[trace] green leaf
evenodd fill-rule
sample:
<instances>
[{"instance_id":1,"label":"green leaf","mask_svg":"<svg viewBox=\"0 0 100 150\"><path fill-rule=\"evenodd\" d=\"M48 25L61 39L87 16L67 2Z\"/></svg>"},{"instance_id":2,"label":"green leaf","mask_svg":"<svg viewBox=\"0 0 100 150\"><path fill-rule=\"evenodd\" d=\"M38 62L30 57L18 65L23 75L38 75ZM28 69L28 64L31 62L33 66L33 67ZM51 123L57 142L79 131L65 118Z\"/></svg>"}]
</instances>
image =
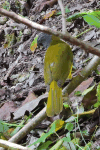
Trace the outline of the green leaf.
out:
<instances>
[{"instance_id":1,"label":"green leaf","mask_svg":"<svg viewBox=\"0 0 100 150\"><path fill-rule=\"evenodd\" d=\"M98 28L100 28L100 11L99 10L93 11L89 10L91 11L83 12L76 13L68 17L67 20L68 21L70 22L80 17L83 17L86 22L90 25L93 25L97 27Z\"/></svg>"},{"instance_id":2,"label":"green leaf","mask_svg":"<svg viewBox=\"0 0 100 150\"><path fill-rule=\"evenodd\" d=\"M72 143L69 135L65 140L64 138L64 141L63 146L67 148L69 150L69 149L74 150L76 150L75 146L73 142Z\"/></svg>"},{"instance_id":3,"label":"green leaf","mask_svg":"<svg viewBox=\"0 0 100 150\"><path fill-rule=\"evenodd\" d=\"M66 135L66 138L64 139L66 142L70 142L71 140L70 133L69 131Z\"/></svg>"},{"instance_id":4,"label":"green leaf","mask_svg":"<svg viewBox=\"0 0 100 150\"><path fill-rule=\"evenodd\" d=\"M100 106L100 102L98 102L94 104L95 109L96 108Z\"/></svg>"},{"instance_id":5,"label":"green leaf","mask_svg":"<svg viewBox=\"0 0 100 150\"><path fill-rule=\"evenodd\" d=\"M97 11L93 11L89 13L89 14L94 16L98 18L99 20L100 18L100 11L98 10L99 11L95 10Z\"/></svg>"},{"instance_id":6,"label":"green leaf","mask_svg":"<svg viewBox=\"0 0 100 150\"><path fill-rule=\"evenodd\" d=\"M82 131L82 135L83 134L87 136L89 136L89 134L87 130L83 130L85 131Z\"/></svg>"},{"instance_id":7,"label":"green leaf","mask_svg":"<svg viewBox=\"0 0 100 150\"><path fill-rule=\"evenodd\" d=\"M94 104L94 107L99 107L100 105L100 81L97 87L97 103Z\"/></svg>"},{"instance_id":8,"label":"green leaf","mask_svg":"<svg viewBox=\"0 0 100 150\"><path fill-rule=\"evenodd\" d=\"M66 5L65 9L65 13L71 12L70 11Z\"/></svg>"},{"instance_id":9,"label":"green leaf","mask_svg":"<svg viewBox=\"0 0 100 150\"><path fill-rule=\"evenodd\" d=\"M95 86L94 84L93 86L85 90L84 91L82 94L82 96L86 95L88 93L93 90L93 89Z\"/></svg>"},{"instance_id":10,"label":"green leaf","mask_svg":"<svg viewBox=\"0 0 100 150\"><path fill-rule=\"evenodd\" d=\"M34 40L31 44L30 48L32 52L37 48L37 42L38 36L36 36Z\"/></svg>"},{"instance_id":11,"label":"green leaf","mask_svg":"<svg viewBox=\"0 0 100 150\"><path fill-rule=\"evenodd\" d=\"M98 69L95 71L97 75L100 75L100 71Z\"/></svg>"},{"instance_id":12,"label":"green leaf","mask_svg":"<svg viewBox=\"0 0 100 150\"><path fill-rule=\"evenodd\" d=\"M69 108L70 107L66 102L64 103L63 104L65 108Z\"/></svg>"},{"instance_id":13,"label":"green leaf","mask_svg":"<svg viewBox=\"0 0 100 150\"><path fill-rule=\"evenodd\" d=\"M65 13L71 12L70 11L66 5L65 9ZM62 14L61 11L59 12L57 12L56 15L61 15Z\"/></svg>"},{"instance_id":14,"label":"green leaf","mask_svg":"<svg viewBox=\"0 0 100 150\"><path fill-rule=\"evenodd\" d=\"M56 133L54 132L60 129L61 129L64 124L64 121L59 119L57 120L56 121L52 123L51 128L48 133L46 133L43 135L35 142L32 144L38 144L36 143L44 142L48 136L49 137L51 134Z\"/></svg>"},{"instance_id":15,"label":"green leaf","mask_svg":"<svg viewBox=\"0 0 100 150\"><path fill-rule=\"evenodd\" d=\"M63 138L61 139L51 148L48 150L59 150L59 149L61 146L63 142Z\"/></svg>"},{"instance_id":16,"label":"green leaf","mask_svg":"<svg viewBox=\"0 0 100 150\"><path fill-rule=\"evenodd\" d=\"M90 14L83 16L84 20L90 25L94 25L95 26L98 28L100 28L100 20L96 17L92 15L88 15Z\"/></svg>"},{"instance_id":17,"label":"green leaf","mask_svg":"<svg viewBox=\"0 0 100 150\"><path fill-rule=\"evenodd\" d=\"M52 145L52 141L48 141L42 144L42 145L37 148L37 150L41 150L46 149L47 150L47 148L48 148L51 143Z\"/></svg>"},{"instance_id":18,"label":"green leaf","mask_svg":"<svg viewBox=\"0 0 100 150\"><path fill-rule=\"evenodd\" d=\"M97 87L97 99L100 103L100 81Z\"/></svg>"},{"instance_id":19,"label":"green leaf","mask_svg":"<svg viewBox=\"0 0 100 150\"><path fill-rule=\"evenodd\" d=\"M48 137L55 132L55 125L54 123L48 133L44 133L37 141L30 145L30 146L34 145L38 143L45 142L46 138Z\"/></svg>"},{"instance_id":20,"label":"green leaf","mask_svg":"<svg viewBox=\"0 0 100 150\"><path fill-rule=\"evenodd\" d=\"M75 91L74 95L79 96L82 94L81 91Z\"/></svg>"},{"instance_id":21,"label":"green leaf","mask_svg":"<svg viewBox=\"0 0 100 150\"><path fill-rule=\"evenodd\" d=\"M67 123L65 127L65 129L69 130L67 131L72 131L73 129L73 124L71 123Z\"/></svg>"},{"instance_id":22,"label":"green leaf","mask_svg":"<svg viewBox=\"0 0 100 150\"><path fill-rule=\"evenodd\" d=\"M94 142L89 142L85 145L84 150L88 150L92 148L91 147L93 143Z\"/></svg>"},{"instance_id":23,"label":"green leaf","mask_svg":"<svg viewBox=\"0 0 100 150\"><path fill-rule=\"evenodd\" d=\"M10 128L5 124L4 123L1 119L0 122L0 131L1 133L5 132Z\"/></svg>"},{"instance_id":24,"label":"green leaf","mask_svg":"<svg viewBox=\"0 0 100 150\"><path fill-rule=\"evenodd\" d=\"M80 17L82 17L87 14L86 12L82 12L80 13L76 13L68 17L67 20L68 21L70 22Z\"/></svg>"},{"instance_id":25,"label":"green leaf","mask_svg":"<svg viewBox=\"0 0 100 150\"><path fill-rule=\"evenodd\" d=\"M55 128L55 131L53 132L57 131L63 127L65 122L63 120L59 119L55 120L51 125L51 128L54 124Z\"/></svg>"}]
</instances>

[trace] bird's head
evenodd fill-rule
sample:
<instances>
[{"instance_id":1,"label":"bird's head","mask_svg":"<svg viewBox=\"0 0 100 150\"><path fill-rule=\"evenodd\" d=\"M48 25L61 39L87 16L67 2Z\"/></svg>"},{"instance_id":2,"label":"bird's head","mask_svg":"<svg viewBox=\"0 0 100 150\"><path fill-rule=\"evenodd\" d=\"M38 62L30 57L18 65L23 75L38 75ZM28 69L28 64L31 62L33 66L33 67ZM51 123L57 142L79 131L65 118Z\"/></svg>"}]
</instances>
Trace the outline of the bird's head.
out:
<instances>
[{"instance_id":1,"label":"bird's head","mask_svg":"<svg viewBox=\"0 0 100 150\"><path fill-rule=\"evenodd\" d=\"M43 33L41 33L38 35L37 44L38 47L42 46L47 49L49 46L52 40L52 35L48 34L41 32Z\"/></svg>"}]
</instances>

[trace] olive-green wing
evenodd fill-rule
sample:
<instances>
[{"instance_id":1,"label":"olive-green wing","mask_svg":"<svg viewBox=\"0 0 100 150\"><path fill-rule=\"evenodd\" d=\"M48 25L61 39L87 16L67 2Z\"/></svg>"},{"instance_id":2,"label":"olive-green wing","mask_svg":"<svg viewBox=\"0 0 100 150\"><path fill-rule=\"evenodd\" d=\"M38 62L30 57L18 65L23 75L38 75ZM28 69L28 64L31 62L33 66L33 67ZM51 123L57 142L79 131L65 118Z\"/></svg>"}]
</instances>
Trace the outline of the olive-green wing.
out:
<instances>
[{"instance_id":1,"label":"olive-green wing","mask_svg":"<svg viewBox=\"0 0 100 150\"><path fill-rule=\"evenodd\" d=\"M55 45L49 47L46 52L45 56L44 65L44 76L45 82L46 84L50 84L52 80L58 81L60 80L62 86L68 76L70 72L71 66L72 68L72 63L73 55L71 49L69 45L63 42L64 43L59 43Z\"/></svg>"}]
</instances>

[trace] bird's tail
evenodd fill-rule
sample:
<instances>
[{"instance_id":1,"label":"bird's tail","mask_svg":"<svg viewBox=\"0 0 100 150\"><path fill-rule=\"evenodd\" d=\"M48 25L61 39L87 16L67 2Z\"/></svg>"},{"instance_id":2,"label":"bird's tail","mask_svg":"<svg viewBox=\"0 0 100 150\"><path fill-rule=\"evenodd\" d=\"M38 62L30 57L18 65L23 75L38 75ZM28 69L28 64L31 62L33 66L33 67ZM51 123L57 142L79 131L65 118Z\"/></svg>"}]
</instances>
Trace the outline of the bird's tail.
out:
<instances>
[{"instance_id":1,"label":"bird's tail","mask_svg":"<svg viewBox=\"0 0 100 150\"><path fill-rule=\"evenodd\" d=\"M53 80L50 85L49 95L48 96L47 109L46 110L47 116L51 117L58 114L62 111L63 107L62 94L62 88L60 88L57 84L57 82Z\"/></svg>"}]
</instances>

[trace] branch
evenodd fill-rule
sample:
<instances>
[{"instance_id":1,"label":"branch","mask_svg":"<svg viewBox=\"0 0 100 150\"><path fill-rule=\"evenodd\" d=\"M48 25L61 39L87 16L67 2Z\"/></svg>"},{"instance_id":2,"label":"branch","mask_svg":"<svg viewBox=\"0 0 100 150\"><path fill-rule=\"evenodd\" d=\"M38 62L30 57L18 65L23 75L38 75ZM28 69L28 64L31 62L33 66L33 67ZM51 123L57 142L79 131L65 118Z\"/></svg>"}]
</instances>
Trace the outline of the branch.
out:
<instances>
[{"instance_id":1,"label":"branch","mask_svg":"<svg viewBox=\"0 0 100 150\"><path fill-rule=\"evenodd\" d=\"M69 42L74 45L78 46L86 51L86 52L94 54L98 56L100 56L100 50L91 46L85 42L85 43L71 36L70 35L69 33L65 34L62 33L54 30L48 27L41 25L38 24L29 20L26 18L24 18L20 16L13 12L10 12L4 9L0 8L0 14L4 15L11 18L16 21L24 24L27 25L27 26L38 30L49 34L52 34L59 37L64 40Z\"/></svg>"},{"instance_id":2,"label":"branch","mask_svg":"<svg viewBox=\"0 0 100 150\"><path fill-rule=\"evenodd\" d=\"M77 86L82 82L90 75L93 70L95 70L100 63L100 58L98 56L94 56L87 66L84 68L82 70L79 74L80 75L78 75L74 78L72 80L68 85L68 86L65 87L62 92L64 96L67 92L68 94L68 95L72 93L72 91L74 91Z\"/></svg>"},{"instance_id":3,"label":"branch","mask_svg":"<svg viewBox=\"0 0 100 150\"><path fill-rule=\"evenodd\" d=\"M47 115L46 114L46 107L44 107L33 119L29 122L20 130L12 137L9 139L9 142L12 142L17 143L22 139L33 129L43 120L45 119ZM47 97L47 94L45 94L40 97L43 98L44 96ZM5 149L0 147L0 150L4 150Z\"/></svg>"},{"instance_id":4,"label":"branch","mask_svg":"<svg viewBox=\"0 0 100 150\"><path fill-rule=\"evenodd\" d=\"M67 33L66 28L66 17L64 7L62 1L63 0L58 0L58 3L61 9L62 15L62 31L63 35L65 33Z\"/></svg>"},{"instance_id":5,"label":"branch","mask_svg":"<svg viewBox=\"0 0 100 150\"><path fill-rule=\"evenodd\" d=\"M31 130L35 128L37 124L38 124L43 120L45 119L47 115L46 114L46 107L42 109L31 121L27 124L18 132L17 131L17 135L16 133L13 137L11 137L9 141L12 142L18 143L16 142L18 142L26 136Z\"/></svg>"},{"instance_id":6,"label":"branch","mask_svg":"<svg viewBox=\"0 0 100 150\"><path fill-rule=\"evenodd\" d=\"M17 150L15 149L20 150L31 150L28 148L23 146L13 143L10 142L5 140L0 139L0 146L4 147L2 148Z\"/></svg>"}]
</instances>

